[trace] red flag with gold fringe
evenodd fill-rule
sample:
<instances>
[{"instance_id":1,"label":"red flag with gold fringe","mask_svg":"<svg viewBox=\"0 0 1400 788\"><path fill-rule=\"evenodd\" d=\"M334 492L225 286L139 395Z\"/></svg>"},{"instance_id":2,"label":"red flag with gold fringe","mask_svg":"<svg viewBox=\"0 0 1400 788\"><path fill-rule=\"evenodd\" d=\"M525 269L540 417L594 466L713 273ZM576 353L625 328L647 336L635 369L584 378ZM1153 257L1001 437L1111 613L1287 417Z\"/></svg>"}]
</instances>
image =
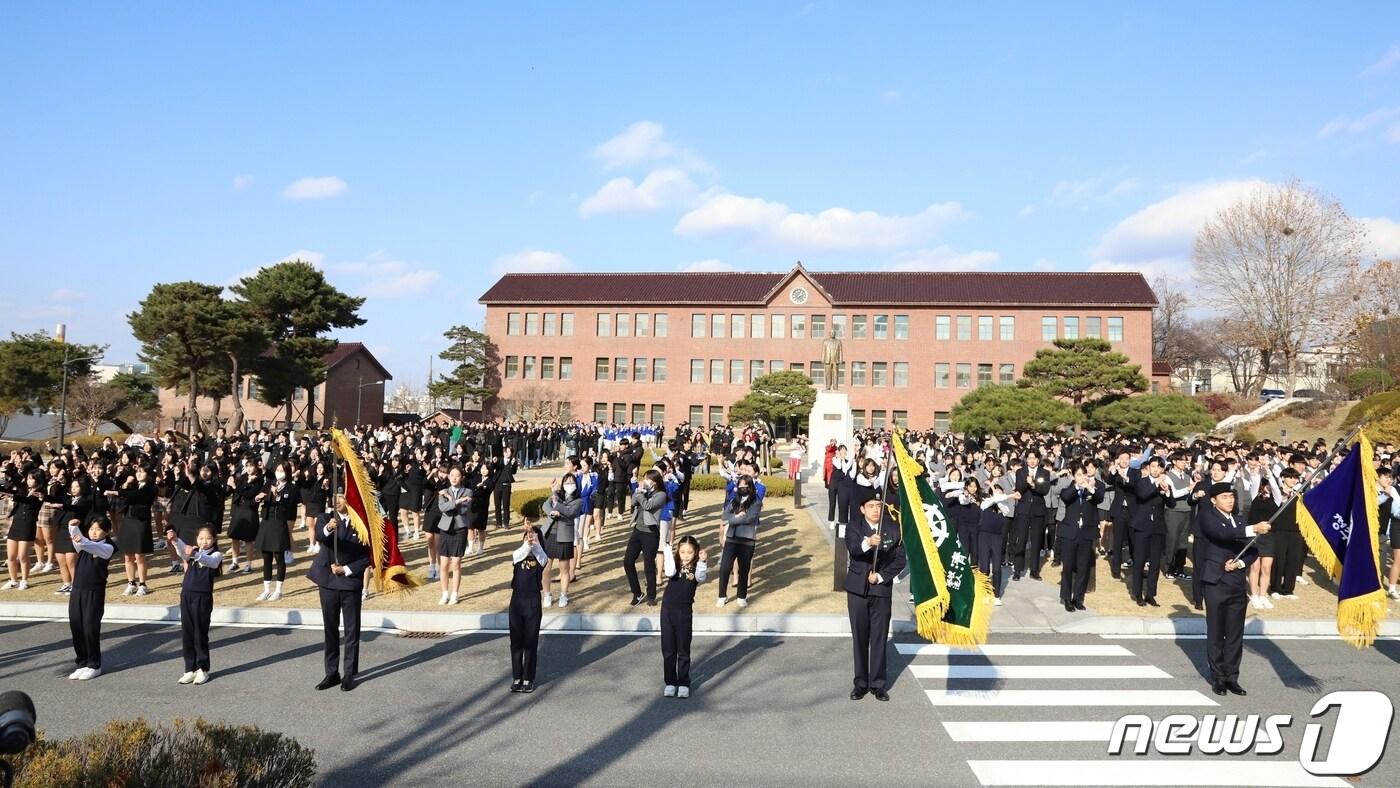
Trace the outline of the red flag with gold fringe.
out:
<instances>
[{"instance_id":1,"label":"red flag with gold fringe","mask_svg":"<svg viewBox=\"0 0 1400 788\"><path fill-rule=\"evenodd\" d=\"M370 546L372 567L377 591L381 593L392 593L412 590L425 582L409 572L397 544L397 526L383 517L374 485L370 481L364 465L345 434L337 428L331 428L332 442L335 455L344 461L346 469L345 496L348 519L362 542Z\"/></svg>"}]
</instances>

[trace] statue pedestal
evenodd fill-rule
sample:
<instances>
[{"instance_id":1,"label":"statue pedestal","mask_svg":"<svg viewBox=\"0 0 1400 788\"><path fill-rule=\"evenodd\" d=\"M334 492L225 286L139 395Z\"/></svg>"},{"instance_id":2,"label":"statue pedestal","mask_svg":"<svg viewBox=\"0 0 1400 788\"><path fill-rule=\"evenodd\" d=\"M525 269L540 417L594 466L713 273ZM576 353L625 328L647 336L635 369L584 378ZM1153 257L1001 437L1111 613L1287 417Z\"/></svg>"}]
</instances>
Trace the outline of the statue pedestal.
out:
<instances>
[{"instance_id":1,"label":"statue pedestal","mask_svg":"<svg viewBox=\"0 0 1400 788\"><path fill-rule=\"evenodd\" d=\"M824 460L826 447L829 441L834 438L838 445L845 444L849 446L853 433L853 420L848 393L841 391L828 391L822 390L817 392L817 397L809 417L807 462L809 466L821 467Z\"/></svg>"}]
</instances>

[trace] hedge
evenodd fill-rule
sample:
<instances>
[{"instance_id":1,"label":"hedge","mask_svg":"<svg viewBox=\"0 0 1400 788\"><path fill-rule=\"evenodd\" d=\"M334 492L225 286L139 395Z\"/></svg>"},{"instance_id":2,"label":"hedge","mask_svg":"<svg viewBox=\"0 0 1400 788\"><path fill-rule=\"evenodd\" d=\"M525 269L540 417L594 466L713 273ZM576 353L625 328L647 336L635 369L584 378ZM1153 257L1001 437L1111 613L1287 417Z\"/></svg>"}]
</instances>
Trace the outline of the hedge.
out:
<instances>
[{"instance_id":1,"label":"hedge","mask_svg":"<svg viewBox=\"0 0 1400 788\"><path fill-rule=\"evenodd\" d=\"M1364 419L1369 422L1377 422L1393 412L1400 409L1400 391L1389 391L1367 397L1356 403L1349 412L1342 425L1343 430L1349 431Z\"/></svg>"}]
</instances>

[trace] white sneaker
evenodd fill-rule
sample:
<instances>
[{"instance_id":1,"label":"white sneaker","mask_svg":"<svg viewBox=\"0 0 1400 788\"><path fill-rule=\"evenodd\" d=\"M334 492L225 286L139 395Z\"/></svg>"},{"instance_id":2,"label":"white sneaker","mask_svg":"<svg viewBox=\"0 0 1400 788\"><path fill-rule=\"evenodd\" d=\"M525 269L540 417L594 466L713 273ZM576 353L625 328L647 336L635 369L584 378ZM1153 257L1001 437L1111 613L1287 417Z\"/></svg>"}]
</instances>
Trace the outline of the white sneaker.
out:
<instances>
[{"instance_id":1,"label":"white sneaker","mask_svg":"<svg viewBox=\"0 0 1400 788\"><path fill-rule=\"evenodd\" d=\"M1283 596L1282 598L1292 600L1296 600L1300 597L1295 593L1291 593Z\"/></svg>"},{"instance_id":2,"label":"white sneaker","mask_svg":"<svg viewBox=\"0 0 1400 788\"><path fill-rule=\"evenodd\" d=\"M149 589L146 585L142 584L138 586L134 596L143 597L151 594Z\"/></svg>"},{"instance_id":3,"label":"white sneaker","mask_svg":"<svg viewBox=\"0 0 1400 788\"><path fill-rule=\"evenodd\" d=\"M458 596L455 592L449 596L447 604L450 606L454 606L458 604Z\"/></svg>"},{"instance_id":4,"label":"white sneaker","mask_svg":"<svg viewBox=\"0 0 1400 788\"><path fill-rule=\"evenodd\" d=\"M23 580L18 583L16 590L23 591L29 588L28 582Z\"/></svg>"},{"instance_id":5,"label":"white sneaker","mask_svg":"<svg viewBox=\"0 0 1400 788\"><path fill-rule=\"evenodd\" d=\"M42 574L50 570L49 565L42 563L35 563L30 569L30 574L35 575Z\"/></svg>"},{"instance_id":6,"label":"white sneaker","mask_svg":"<svg viewBox=\"0 0 1400 788\"><path fill-rule=\"evenodd\" d=\"M446 605L448 600L450 596L449 592L442 592L439 600L437 605Z\"/></svg>"},{"instance_id":7,"label":"white sneaker","mask_svg":"<svg viewBox=\"0 0 1400 788\"><path fill-rule=\"evenodd\" d=\"M725 606L727 602L727 597L719 597L716 601L716 606L721 608Z\"/></svg>"},{"instance_id":8,"label":"white sneaker","mask_svg":"<svg viewBox=\"0 0 1400 788\"><path fill-rule=\"evenodd\" d=\"M686 699L690 697L690 693L689 688L685 686L677 687L677 697L680 699Z\"/></svg>"},{"instance_id":9,"label":"white sneaker","mask_svg":"<svg viewBox=\"0 0 1400 788\"><path fill-rule=\"evenodd\" d=\"M193 683L197 675L193 672L185 672L179 679L177 683L183 685L187 685Z\"/></svg>"},{"instance_id":10,"label":"white sneaker","mask_svg":"<svg viewBox=\"0 0 1400 788\"><path fill-rule=\"evenodd\" d=\"M1282 594L1278 592L1273 592L1268 595L1272 598L1275 599L1283 598Z\"/></svg>"},{"instance_id":11,"label":"white sneaker","mask_svg":"<svg viewBox=\"0 0 1400 788\"><path fill-rule=\"evenodd\" d=\"M202 670L197 670L194 676L193 683L197 685L201 685L205 683L209 680L209 673Z\"/></svg>"},{"instance_id":12,"label":"white sneaker","mask_svg":"<svg viewBox=\"0 0 1400 788\"><path fill-rule=\"evenodd\" d=\"M80 667L70 674L69 673L68 679L72 680L76 680L80 678L83 672L87 669Z\"/></svg>"},{"instance_id":13,"label":"white sneaker","mask_svg":"<svg viewBox=\"0 0 1400 788\"><path fill-rule=\"evenodd\" d=\"M552 595L547 593L542 595L542 607L547 608L551 607L553 603L553 599Z\"/></svg>"},{"instance_id":14,"label":"white sneaker","mask_svg":"<svg viewBox=\"0 0 1400 788\"><path fill-rule=\"evenodd\" d=\"M1302 575L1298 575L1296 578L1296 584L1298 585L1305 586L1310 584L1310 581L1306 577Z\"/></svg>"},{"instance_id":15,"label":"white sneaker","mask_svg":"<svg viewBox=\"0 0 1400 788\"><path fill-rule=\"evenodd\" d=\"M4 590L12 590L17 589L19 585L15 580L11 580L6 582L6 583L3 587Z\"/></svg>"},{"instance_id":16,"label":"white sneaker","mask_svg":"<svg viewBox=\"0 0 1400 788\"><path fill-rule=\"evenodd\" d=\"M258 596L255 601L262 602L267 601L271 595L272 592L270 588L265 588Z\"/></svg>"},{"instance_id":17,"label":"white sneaker","mask_svg":"<svg viewBox=\"0 0 1400 788\"><path fill-rule=\"evenodd\" d=\"M278 590L274 590L268 597L267 601L272 602L279 601L282 597L282 592Z\"/></svg>"},{"instance_id":18,"label":"white sneaker","mask_svg":"<svg viewBox=\"0 0 1400 788\"><path fill-rule=\"evenodd\" d=\"M93 679L101 675L101 670L92 668L84 668L82 673L77 676L77 680L82 681Z\"/></svg>"},{"instance_id":19,"label":"white sneaker","mask_svg":"<svg viewBox=\"0 0 1400 788\"><path fill-rule=\"evenodd\" d=\"M241 568L239 563L235 561L231 563L228 570L230 574L236 574L240 572Z\"/></svg>"},{"instance_id":20,"label":"white sneaker","mask_svg":"<svg viewBox=\"0 0 1400 788\"><path fill-rule=\"evenodd\" d=\"M663 692L663 696L668 698L675 697L677 691L677 687L673 685L665 685Z\"/></svg>"},{"instance_id":21,"label":"white sneaker","mask_svg":"<svg viewBox=\"0 0 1400 788\"><path fill-rule=\"evenodd\" d=\"M568 596L565 594L561 594L558 600L558 607L562 608L567 606L568 602Z\"/></svg>"},{"instance_id":22,"label":"white sneaker","mask_svg":"<svg viewBox=\"0 0 1400 788\"><path fill-rule=\"evenodd\" d=\"M362 601L369 599L369 589L365 587L362 591Z\"/></svg>"},{"instance_id":23,"label":"white sneaker","mask_svg":"<svg viewBox=\"0 0 1400 788\"><path fill-rule=\"evenodd\" d=\"M746 608L748 605L747 599L742 597L737 599L737 603L740 608Z\"/></svg>"},{"instance_id":24,"label":"white sneaker","mask_svg":"<svg viewBox=\"0 0 1400 788\"><path fill-rule=\"evenodd\" d=\"M1259 609L1262 607L1259 602L1259 597L1254 595L1249 595L1249 604L1251 608Z\"/></svg>"},{"instance_id":25,"label":"white sneaker","mask_svg":"<svg viewBox=\"0 0 1400 788\"><path fill-rule=\"evenodd\" d=\"M1270 599L1266 596L1260 596L1261 605L1266 609L1273 609L1275 606Z\"/></svg>"},{"instance_id":26,"label":"white sneaker","mask_svg":"<svg viewBox=\"0 0 1400 788\"><path fill-rule=\"evenodd\" d=\"M1391 585L1387 593L1388 597L1393 600L1400 600L1400 586Z\"/></svg>"},{"instance_id":27,"label":"white sneaker","mask_svg":"<svg viewBox=\"0 0 1400 788\"><path fill-rule=\"evenodd\" d=\"M122 593L123 596L131 596L136 594L136 584L132 583L128 583Z\"/></svg>"}]
</instances>

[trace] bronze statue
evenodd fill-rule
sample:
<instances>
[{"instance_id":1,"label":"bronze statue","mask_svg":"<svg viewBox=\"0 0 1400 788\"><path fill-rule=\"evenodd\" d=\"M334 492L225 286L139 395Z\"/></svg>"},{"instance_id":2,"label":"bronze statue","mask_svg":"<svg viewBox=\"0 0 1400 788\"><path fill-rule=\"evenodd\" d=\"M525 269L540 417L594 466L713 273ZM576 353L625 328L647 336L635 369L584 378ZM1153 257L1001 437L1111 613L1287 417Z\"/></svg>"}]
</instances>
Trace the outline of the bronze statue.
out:
<instances>
[{"instance_id":1,"label":"bronze statue","mask_svg":"<svg viewBox=\"0 0 1400 788\"><path fill-rule=\"evenodd\" d=\"M825 391L838 391L838 376L840 366L843 362L842 340L833 336L826 339L822 345Z\"/></svg>"}]
</instances>

